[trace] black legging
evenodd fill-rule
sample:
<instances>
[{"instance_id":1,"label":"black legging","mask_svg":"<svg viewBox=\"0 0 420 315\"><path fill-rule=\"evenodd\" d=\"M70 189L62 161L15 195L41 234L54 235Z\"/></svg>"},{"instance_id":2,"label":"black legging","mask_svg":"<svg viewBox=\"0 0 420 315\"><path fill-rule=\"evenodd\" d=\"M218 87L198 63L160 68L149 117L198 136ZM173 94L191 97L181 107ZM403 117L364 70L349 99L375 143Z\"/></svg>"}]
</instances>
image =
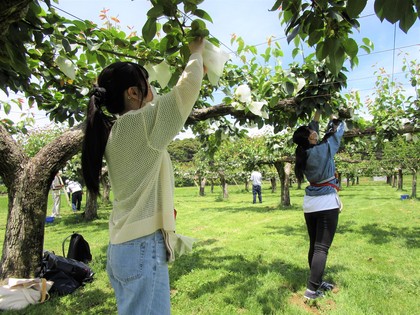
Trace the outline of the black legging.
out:
<instances>
[{"instance_id":1,"label":"black legging","mask_svg":"<svg viewBox=\"0 0 420 315\"><path fill-rule=\"evenodd\" d=\"M328 252L333 240L336 230L338 222L339 209L334 209L330 210L326 210L317 212L307 213L304 214L310 241L310 245L308 255L308 261L310 269L310 276L308 282L307 288L311 290L316 291L321 284L325 268Z\"/></svg>"}]
</instances>

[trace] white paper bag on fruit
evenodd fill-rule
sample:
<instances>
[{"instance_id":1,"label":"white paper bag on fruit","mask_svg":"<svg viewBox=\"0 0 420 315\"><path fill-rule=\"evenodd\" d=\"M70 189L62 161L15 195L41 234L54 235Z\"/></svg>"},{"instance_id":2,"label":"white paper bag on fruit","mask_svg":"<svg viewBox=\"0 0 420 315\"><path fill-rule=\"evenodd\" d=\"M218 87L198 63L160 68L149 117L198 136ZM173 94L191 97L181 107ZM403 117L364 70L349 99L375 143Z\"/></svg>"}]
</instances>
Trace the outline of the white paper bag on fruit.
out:
<instances>
[{"instance_id":1,"label":"white paper bag on fruit","mask_svg":"<svg viewBox=\"0 0 420 315\"><path fill-rule=\"evenodd\" d=\"M156 65L148 64L147 63L144 67L147 71L149 75L149 82L158 81L159 85L160 84L161 88L165 88L169 82L171 78L172 74L170 68L170 67L166 62L164 59L162 62Z\"/></svg>"},{"instance_id":2,"label":"white paper bag on fruit","mask_svg":"<svg viewBox=\"0 0 420 315\"><path fill-rule=\"evenodd\" d=\"M204 44L203 57L203 62L207 70L207 75L209 80L212 85L217 85L220 77L222 76L225 63L230 59L229 54L218 47L217 47L210 42L206 40Z\"/></svg>"}]
</instances>

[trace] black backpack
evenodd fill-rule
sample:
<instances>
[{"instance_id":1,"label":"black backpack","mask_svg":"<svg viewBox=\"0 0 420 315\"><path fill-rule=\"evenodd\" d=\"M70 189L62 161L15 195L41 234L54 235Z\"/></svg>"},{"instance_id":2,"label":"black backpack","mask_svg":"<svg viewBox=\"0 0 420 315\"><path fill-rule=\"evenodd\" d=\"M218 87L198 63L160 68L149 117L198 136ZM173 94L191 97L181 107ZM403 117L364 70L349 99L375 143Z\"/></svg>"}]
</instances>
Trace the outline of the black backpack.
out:
<instances>
[{"instance_id":1,"label":"black backpack","mask_svg":"<svg viewBox=\"0 0 420 315\"><path fill-rule=\"evenodd\" d=\"M53 282L50 292L60 295L66 295L72 293L78 288L86 283L93 281L93 276L94 274L90 267L83 263L74 259L58 256L51 252L45 251L43 257L41 266L36 274L39 278L44 278Z\"/></svg>"},{"instance_id":2,"label":"black backpack","mask_svg":"<svg viewBox=\"0 0 420 315\"><path fill-rule=\"evenodd\" d=\"M65 243L69 237L70 239L69 247L68 249L67 258L69 258L77 260L85 263L89 263L92 259L92 257L89 244L88 243L83 237L83 236L77 233L73 233L64 239L62 246L63 256L66 257L64 247L65 247Z\"/></svg>"}]
</instances>

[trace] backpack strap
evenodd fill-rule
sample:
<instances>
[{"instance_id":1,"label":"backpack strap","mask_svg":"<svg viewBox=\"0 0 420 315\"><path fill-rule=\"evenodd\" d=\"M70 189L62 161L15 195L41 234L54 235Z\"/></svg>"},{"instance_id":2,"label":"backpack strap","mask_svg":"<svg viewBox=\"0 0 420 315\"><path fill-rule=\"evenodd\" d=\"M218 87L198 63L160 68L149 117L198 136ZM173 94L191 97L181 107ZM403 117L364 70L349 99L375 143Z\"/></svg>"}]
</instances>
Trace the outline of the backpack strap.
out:
<instances>
[{"instance_id":1,"label":"backpack strap","mask_svg":"<svg viewBox=\"0 0 420 315\"><path fill-rule=\"evenodd\" d=\"M72 237L75 233L74 231L73 234L70 235L65 238L62 243L62 247L63 257L66 257L65 250L65 243L67 240L68 239Z\"/></svg>"}]
</instances>

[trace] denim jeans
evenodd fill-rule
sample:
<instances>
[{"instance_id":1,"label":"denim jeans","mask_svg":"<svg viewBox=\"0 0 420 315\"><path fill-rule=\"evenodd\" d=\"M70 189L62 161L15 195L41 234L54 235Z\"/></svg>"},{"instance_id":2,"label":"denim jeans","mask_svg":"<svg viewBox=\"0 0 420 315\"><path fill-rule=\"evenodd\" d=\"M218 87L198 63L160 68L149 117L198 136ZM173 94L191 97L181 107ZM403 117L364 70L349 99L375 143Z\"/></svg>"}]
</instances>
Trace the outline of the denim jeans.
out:
<instances>
[{"instance_id":1,"label":"denim jeans","mask_svg":"<svg viewBox=\"0 0 420 315\"><path fill-rule=\"evenodd\" d=\"M163 315L170 314L170 298L169 275L166 254L166 248L162 233L160 230L152 234L130 241L120 244L109 244L107 256L107 271L116 296L118 310L118 314L123 315Z\"/></svg>"},{"instance_id":2,"label":"denim jeans","mask_svg":"<svg viewBox=\"0 0 420 315\"><path fill-rule=\"evenodd\" d=\"M308 281L307 288L314 291L318 289L321 284L327 259L328 252L333 240L336 230L338 222L339 209L332 209L323 211L308 213L304 214L310 241L308 256L308 261L310 269L310 276Z\"/></svg>"},{"instance_id":3,"label":"denim jeans","mask_svg":"<svg viewBox=\"0 0 420 315\"><path fill-rule=\"evenodd\" d=\"M253 197L253 203L256 203L256 196L258 195L259 202L262 203L261 186L259 185L253 185L252 189Z\"/></svg>"}]
</instances>

